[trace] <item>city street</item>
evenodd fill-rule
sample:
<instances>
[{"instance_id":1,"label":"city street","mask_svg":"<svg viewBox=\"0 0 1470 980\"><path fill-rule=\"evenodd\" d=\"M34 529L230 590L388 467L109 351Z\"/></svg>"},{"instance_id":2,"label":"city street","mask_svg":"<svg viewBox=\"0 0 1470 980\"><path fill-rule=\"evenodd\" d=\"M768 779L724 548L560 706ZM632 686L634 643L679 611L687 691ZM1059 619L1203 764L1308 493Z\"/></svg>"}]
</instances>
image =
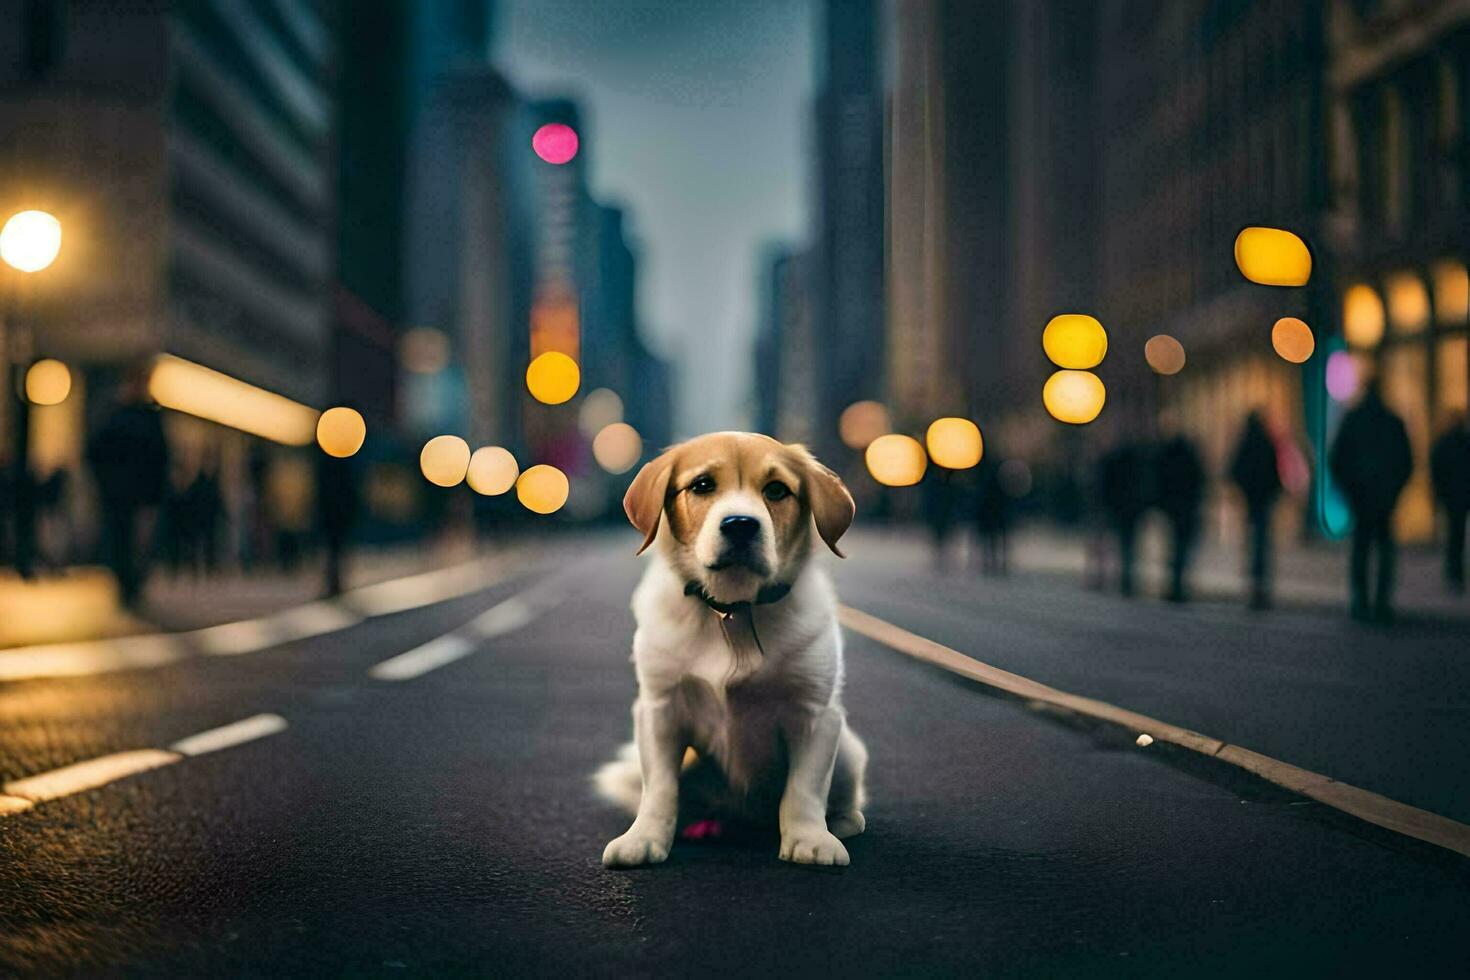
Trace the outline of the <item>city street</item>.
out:
<instances>
[{"instance_id":1,"label":"city street","mask_svg":"<svg viewBox=\"0 0 1470 980\"><path fill-rule=\"evenodd\" d=\"M871 749L868 832L850 843L851 867L817 870L778 862L774 835L678 842L667 864L631 872L605 871L598 858L627 818L592 795L589 777L630 735L629 595L639 572L631 531L550 538L532 557L485 565L482 580L440 593L391 584L314 617L304 639L236 643L228 657L187 652L157 666L69 676L0 682L0 776L11 813L0 815L0 972L223 974L1012 974L1197 975L1254 973L1458 975L1470 926L1470 867L1461 855L1359 821L1224 763L1162 742L1137 747L1136 732L1025 704L846 630L849 720ZM1458 821L1470 821L1463 747L1470 732L1464 619L1410 615L1392 633L1351 623L1339 608L1299 607L1262 615L1220 600L1183 607L1085 592L1070 578L1031 574L1000 581L933 572L920 544L856 533L835 573L845 604L1022 677L1168 721ZM121 778L33 777L119 753Z\"/></svg>"}]
</instances>

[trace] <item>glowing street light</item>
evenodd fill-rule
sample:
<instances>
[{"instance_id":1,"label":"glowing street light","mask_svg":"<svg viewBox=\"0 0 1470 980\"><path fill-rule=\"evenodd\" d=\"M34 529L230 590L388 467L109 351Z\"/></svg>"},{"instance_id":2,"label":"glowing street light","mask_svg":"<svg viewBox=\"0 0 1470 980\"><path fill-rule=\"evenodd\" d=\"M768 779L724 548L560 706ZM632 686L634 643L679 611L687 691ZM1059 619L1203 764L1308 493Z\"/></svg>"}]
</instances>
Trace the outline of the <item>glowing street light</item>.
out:
<instances>
[{"instance_id":1,"label":"glowing street light","mask_svg":"<svg viewBox=\"0 0 1470 980\"><path fill-rule=\"evenodd\" d=\"M518 500L528 509L543 516L554 513L564 505L569 495L569 481L565 474L555 466L539 464L531 467L522 473L516 483Z\"/></svg>"},{"instance_id":2,"label":"glowing street light","mask_svg":"<svg viewBox=\"0 0 1470 980\"><path fill-rule=\"evenodd\" d=\"M1071 370L1061 370L1053 374L1044 385L1043 400L1046 409L1054 418L1065 423L1077 425L1089 423L1099 415L1105 403L1106 391L1101 379L1089 371Z\"/></svg>"},{"instance_id":3,"label":"glowing street light","mask_svg":"<svg viewBox=\"0 0 1470 980\"><path fill-rule=\"evenodd\" d=\"M440 487L453 487L464 481L471 456L469 446L462 438L452 435L440 435L429 440L422 449L420 457L421 472L428 481Z\"/></svg>"},{"instance_id":4,"label":"glowing street light","mask_svg":"<svg viewBox=\"0 0 1470 980\"><path fill-rule=\"evenodd\" d=\"M1237 267L1245 278L1257 284L1294 287L1306 285L1310 278L1312 267L1312 256L1304 241L1297 235L1287 230L1260 226L1252 226L1241 230L1235 242L1234 251Z\"/></svg>"},{"instance_id":5,"label":"glowing street light","mask_svg":"<svg viewBox=\"0 0 1470 980\"><path fill-rule=\"evenodd\" d=\"M348 458L356 454L365 442L366 426L362 415L350 407L338 406L326 410L318 419L316 429L316 440L321 449L329 455L338 458Z\"/></svg>"},{"instance_id":6,"label":"glowing street light","mask_svg":"<svg viewBox=\"0 0 1470 980\"><path fill-rule=\"evenodd\" d=\"M58 360L46 358L34 362L25 373L24 388L26 400L35 405L46 406L57 405L64 401L70 392L72 384L71 374L66 365Z\"/></svg>"},{"instance_id":7,"label":"glowing street light","mask_svg":"<svg viewBox=\"0 0 1470 980\"><path fill-rule=\"evenodd\" d=\"M549 405L563 404L574 396L580 385L580 371L576 361L562 352L548 351L535 358L528 367L526 373L527 388L535 399Z\"/></svg>"},{"instance_id":8,"label":"glowing street light","mask_svg":"<svg viewBox=\"0 0 1470 980\"><path fill-rule=\"evenodd\" d=\"M1106 332L1097 318L1084 314L1062 314L1052 318L1045 327L1042 339L1043 348L1048 358L1060 368L1084 370L1096 367L1106 355L1108 345Z\"/></svg>"},{"instance_id":9,"label":"glowing street light","mask_svg":"<svg viewBox=\"0 0 1470 980\"><path fill-rule=\"evenodd\" d=\"M51 265L59 253L62 237L61 223L52 215L41 210L25 210L12 215L0 230L0 258L19 271L30 273L42 271Z\"/></svg>"},{"instance_id":10,"label":"glowing street light","mask_svg":"<svg viewBox=\"0 0 1470 980\"><path fill-rule=\"evenodd\" d=\"M612 390L605 388L599 388L587 393L579 408L579 428L587 438L592 439L607 426L623 421L624 406L621 398Z\"/></svg>"},{"instance_id":11,"label":"glowing street light","mask_svg":"<svg viewBox=\"0 0 1470 980\"><path fill-rule=\"evenodd\" d=\"M878 437L869 444L865 453L865 462L870 473L876 481L886 486L901 487L917 484L922 478L927 467L927 457L924 447L917 440L903 434L888 434Z\"/></svg>"},{"instance_id":12,"label":"glowing street light","mask_svg":"<svg viewBox=\"0 0 1470 980\"><path fill-rule=\"evenodd\" d=\"M537 156L545 162L555 165L564 165L576 157L579 147L579 136L573 128L561 123L548 123L538 128L532 138L532 147Z\"/></svg>"},{"instance_id":13,"label":"glowing street light","mask_svg":"<svg viewBox=\"0 0 1470 980\"><path fill-rule=\"evenodd\" d=\"M1281 317L1273 326L1271 339L1274 351L1286 361L1297 364L1303 363L1311 357L1315 349L1315 338L1309 326L1297 317Z\"/></svg>"},{"instance_id":14,"label":"glowing street light","mask_svg":"<svg viewBox=\"0 0 1470 980\"><path fill-rule=\"evenodd\" d=\"M485 446L475 450L469 461L466 480L472 490L481 495L492 496L503 494L515 485L519 472L519 466L512 453L503 447L495 446Z\"/></svg>"},{"instance_id":15,"label":"glowing street light","mask_svg":"<svg viewBox=\"0 0 1470 980\"><path fill-rule=\"evenodd\" d=\"M926 434L926 444L929 456L935 465L952 470L962 470L971 468L978 464L983 454L983 438L977 425L968 419L953 417L936 419L929 427Z\"/></svg>"}]
</instances>

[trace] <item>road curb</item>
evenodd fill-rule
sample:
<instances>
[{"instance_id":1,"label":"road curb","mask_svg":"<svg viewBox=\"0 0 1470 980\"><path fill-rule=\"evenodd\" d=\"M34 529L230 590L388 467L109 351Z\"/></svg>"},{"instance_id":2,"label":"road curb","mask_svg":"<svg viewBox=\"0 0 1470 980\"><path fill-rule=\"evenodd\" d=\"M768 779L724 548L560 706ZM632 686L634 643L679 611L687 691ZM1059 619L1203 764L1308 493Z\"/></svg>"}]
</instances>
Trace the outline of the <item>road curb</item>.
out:
<instances>
[{"instance_id":1,"label":"road curb","mask_svg":"<svg viewBox=\"0 0 1470 980\"><path fill-rule=\"evenodd\" d=\"M841 605L838 618L842 626L901 653L1027 701L1039 702L1138 732L1228 764L1373 825L1470 857L1470 826L1256 752L1109 703L1068 693L988 664L850 606Z\"/></svg>"}]
</instances>

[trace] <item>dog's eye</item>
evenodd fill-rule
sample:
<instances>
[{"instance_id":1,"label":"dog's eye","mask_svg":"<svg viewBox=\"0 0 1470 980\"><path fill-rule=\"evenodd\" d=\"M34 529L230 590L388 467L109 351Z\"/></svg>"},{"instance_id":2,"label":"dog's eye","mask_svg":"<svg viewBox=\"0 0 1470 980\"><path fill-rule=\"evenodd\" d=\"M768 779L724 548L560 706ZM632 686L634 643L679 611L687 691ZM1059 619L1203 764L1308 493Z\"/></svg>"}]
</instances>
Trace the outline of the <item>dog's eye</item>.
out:
<instances>
[{"instance_id":1,"label":"dog's eye","mask_svg":"<svg viewBox=\"0 0 1470 980\"><path fill-rule=\"evenodd\" d=\"M791 495L790 489L784 484L778 481L772 481L764 487L763 492L766 499L773 502L783 500Z\"/></svg>"},{"instance_id":2,"label":"dog's eye","mask_svg":"<svg viewBox=\"0 0 1470 980\"><path fill-rule=\"evenodd\" d=\"M716 488L716 484L713 478L707 475L701 475L692 482L689 487L692 492L699 495L705 495L713 492Z\"/></svg>"}]
</instances>

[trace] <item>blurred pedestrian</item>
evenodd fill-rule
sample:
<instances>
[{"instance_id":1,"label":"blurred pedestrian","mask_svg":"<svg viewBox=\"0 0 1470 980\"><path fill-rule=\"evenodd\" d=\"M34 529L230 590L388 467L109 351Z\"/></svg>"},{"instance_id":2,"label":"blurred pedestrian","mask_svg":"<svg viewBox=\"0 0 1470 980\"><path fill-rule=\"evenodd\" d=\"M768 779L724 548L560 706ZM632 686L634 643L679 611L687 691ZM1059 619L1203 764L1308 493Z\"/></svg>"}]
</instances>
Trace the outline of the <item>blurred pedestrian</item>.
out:
<instances>
[{"instance_id":1,"label":"blurred pedestrian","mask_svg":"<svg viewBox=\"0 0 1470 980\"><path fill-rule=\"evenodd\" d=\"M325 595L330 598L342 594L345 575L347 545L357 518L359 507L359 497L353 458L338 458L319 452L317 463L316 505L319 531L326 551L325 578Z\"/></svg>"},{"instance_id":2,"label":"blurred pedestrian","mask_svg":"<svg viewBox=\"0 0 1470 980\"><path fill-rule=\"evenodd\" d=\"M1384 404L1378 378L1371 378L1359 403L1345 415L1329 455L1329 471L1343 491L1355 519L1351 559L1351 613L1355 619L1391 622L1396 553L1391 519L1397 501L1412 472L1411 448L1403 421ZM1368 583L1370 556L1377 551L1376 587L1370 599Z\"/></svg>"},{"instance_id":3,"label":"blurred pedestrian","mask_svg":"<svg viewBox=\"0 0 1470 980\"><path fill-rule=\"evenodd\" d=\"M1250 574L1252 584L1250 606L1254 609L1267 609L1271 602L1270 580L1272 559L1271 526L1274 508L1282 489L1276 446L1259 411L1252 411L1247 416L1242 434L1237 444L1231 468L1231 478L1239 488L1245 501L1250 533Z\"/></svg>"},{"instance_id":4,"label":"blurred pedestrian","mask_svg":"<svg viewBox=\"0 0 1470 980\"><path fill-rule=\"evenodd\" d=\"M982 458L978 470L978 486L976 492L975 521L979 547L981 573L987 575L1005 575L1007 571L1007 534L1009 525L1011 500L1002 476L1002 466L995 459L993 452Z\"/></svg>"},{"instance_id":5,"label":"blurred pedestrian","mask_svg":"<svg viewBox=\"0 0 1470 980\"><path fill-rule=\"evenodd\" d=\"M1187 580L1188 570L1200 529L1200 517L1206 485L1206 476L1199 452L1192 440L1180 430L1172 416L1166 415L1160 422L1166 437L1155 455L1155 473L1157 502L1169 523L1171 536L1169 601L1183 602L1188 600Z\"/></svg>"},{"instance_id":6,"label":"blurred pedestrian","mask_svg":"<svg viewBox=\"0 0 1470 980\"><path fill-rule=\"evenodd\" d=\"M1465 555L1467 514L1470 510L1470 423L1464 413L1454 413L1449 419L1444 432L1436 442L1432 452L1431 467L1435 492L1444 511L1446 520L1444 575L1447 586L1457 594L1465 591Z\"/></svg>"},{"instance_id":7,"label":"blurred pedestrian","mask_svg":"<svg viewBox=\"0 0 1470 980\"><path fill-rule=\"evenodd\" d=\"M106 560L117 581L122 601L129 607L137 606L146 577L152 528L168 482L169 453L160 415L147 393L148 368L136 365L124 376L117 393L117 405L89 442L87 455L97 486L103 520L103 548Z\"/></svg>"},{"instance_id":8,"label":"blurred pedestrian","mask_svg":"<svg viewBox=\"0 0 1470 980\"><path fill-rule=\"evenodd\" d=\"M187 530L187 543L190 569L193 574L215 574L220 566L220 534L224 505L219 479L217 455L212 451L206 453L198 471L184 493L183 508Z\"/></svg>"},{"instance_id":9,"label":"blurred pedestrian","mask_svg":"<svg viewBox=\"0 0 1470 980\"><path fill-rule=\"evenodd\" d=\"M1120 592L1125 596L1134 595L1137 542L1140 521L1151 501L1150 484L1146 450L1141 445L1124 443L1107 452L1100 460L1097 487L1100 509L1118 544Z\"/></svg>"},{"instance_id":10,"label":"blurred pedestrian","mask_svg":"<svg viewBox=\"0 0 1470 980\"><path fill-rule=\"evenodd\" d=\"M955 521L957 489L955 485L953 471L936 466L931 466L922 481L923 496L922 503L924 520L930 532L932 542L934 567L937 572L943 572L947 566L946 547Z\"/></svg>"}]
</instances>

